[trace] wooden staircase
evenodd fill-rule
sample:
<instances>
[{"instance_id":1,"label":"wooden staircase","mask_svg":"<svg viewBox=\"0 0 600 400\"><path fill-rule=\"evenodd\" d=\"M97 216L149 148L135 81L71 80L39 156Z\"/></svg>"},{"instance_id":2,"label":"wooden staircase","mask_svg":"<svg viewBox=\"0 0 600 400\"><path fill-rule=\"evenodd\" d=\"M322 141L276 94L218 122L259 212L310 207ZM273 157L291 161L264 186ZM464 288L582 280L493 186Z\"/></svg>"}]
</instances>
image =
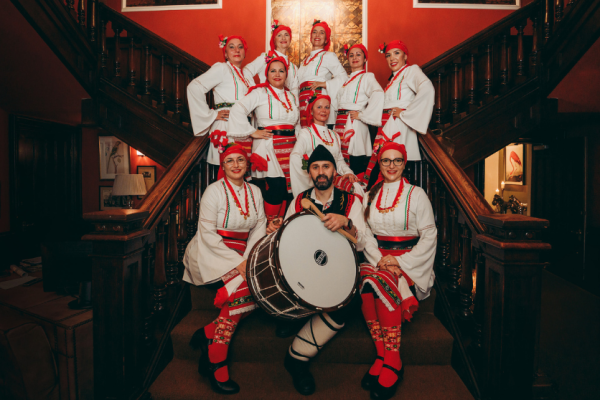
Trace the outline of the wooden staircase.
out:
<instances>
[{"instance_id":1,"label":"wooden staircase","mask_svg":"<svg viewBox=\"0 0 600 400\"><path fill-rule=\"evenodd\" d=\"M402 350L408 373L398 395L422 398L425 392L440 398L470 398L457 378L455 369L474 399L513 399L548 398L551 387L538 379L536 362L541 274L549 247L540 237L548 221L514 215L496 215L463 170L517 139L537 137L550 115L546 97L600 34L600 0L536 0L421 67L436 86L436 101L430 134L419 136L424 161L406 172L410 181L424 188L432 201L439 233L436 272L435 297L425 301L413 321L405 326ZM94 366L96 399L135 399L147 396L149 388L155 398L211 397L206 382L198 379L194 366L198 355L186 346L192 332L214 317L211 292L181 284L183 254L197 227L200 195L209 183L205 159L207 137L193 137L185 97L188 82L207 70L208 66L96 0L11 0L29 21L93 98L91 117L98 125L169 168L135 210L115 210L85 214L95 230L83 238L94 242ZM270 386L268 397L293 397L290 379L280 365L288 341L273 337L273 322L259 310L243 324L232 348L233 374L247 391L258 397ZM314 365L321 397L360 397L358 381L373 356L368 335L358 316L325 350Z\"/></svg>"}]
</instances>

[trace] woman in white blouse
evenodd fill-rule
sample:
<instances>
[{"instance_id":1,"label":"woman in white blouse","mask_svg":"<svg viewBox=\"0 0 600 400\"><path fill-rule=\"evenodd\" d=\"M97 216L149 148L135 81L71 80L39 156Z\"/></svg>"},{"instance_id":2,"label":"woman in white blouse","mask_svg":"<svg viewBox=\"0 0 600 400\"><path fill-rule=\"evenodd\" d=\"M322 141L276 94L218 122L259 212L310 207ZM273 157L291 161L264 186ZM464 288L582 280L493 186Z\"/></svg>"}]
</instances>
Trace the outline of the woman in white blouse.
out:
<instances>
[{"instance_id":1,"label":"woman in white blouse","mask_svg":"<svg viewBox=\"0 0 600 400\"><path fill-rule=\"evenodd\" d=\"M427 195L422 188L410 184L402 177L407 157L405 146L394 142L386 142L381 149L378 159L382 177L371 189L363 202L365 218L367 225L364 237L364 253L367 263L360 266L361 280L360 292L363 301L362 312L368 326L377 351L377 359L362 380L362 387L372 392L372 398L387 399L392 397L403 374L400 352L401 325L405 320L409 320L418 307L417 299L422 300L429 296L435 277L433 270L436 249L437 233L432 207Z\"/></svg>"},{"instance_id":2,"label":"woman in white blouse","mask_svg":"<svg viewBox=\"0 0 600 400\"><path fill-rule=\"evenodd\" d=\"M218 393L227 394L238 393L239 387L229 376L227 365L227 351L234 332L241 318L249 314L256 306L246 282L246 263L248 255L256 242L266 234L266 221L264 216L262 195L257 187L244 181L244 177L249 166L249 158L244 148L237 143L229 143L219 148L222 172L225 176L207 187L201 198L198 231L187 246L183 262L185 266L184 281L197 285L211 284L219 288L215 301L215 306L222 309L216 319L195 333L190 343L194 347L202 347L202 355L199 362L199 372L209 377L213 390Z\"/></svg>"},{"instance_id":3,"label":"woman in white blouse","mask_svg":"<svg viewBox=\"0 0 600 400\"><path fill-rule=\"evenodd\" d=\"M195 79L188 85L187 93L191 119L194 135L199 136L210 134L210 142L207 159L211 176L211 180L215 180L219 167L219 154L217 149L224 140L237 142L244 146L247 152L251 152L252 140L249 136L236 135L228 130L228 120L231 107L239 100L243 98L254 83L252 74L247 70L242 68L242 64L245 58L247 47L246 41L240 36L223 37L219 35L219 45L222 49L225 62L217 62L206 72ZM213 90L215 109L210 109L208 104L206 94Z\"/></svg>"},{"instance_id":4,"label":"woman in white blouse","mask_svg":"<svg viewBox=\"0 0 600 400\"><path fill-rule=\"evenodd\" d=\"M312 51L300 65L298 73L298 78L300 85L299 101L301 110L300 123L304 129L307 125L307 118L310 112L307 107L309 101L312 97L314 93L327 94L335 101L339 89L347 78L347 74L334 52L328 51L331 44L331 30L326 22L315 20L311 32L311 39ZM332 129L335 122L335 114L332 111L327 122Z\"/></svg>"},{"instance_id":5,"label":"woman in white blouse","mask_svg":"<svg viewBox=\"0 0 600 400\"><path fill-rule=\"evenodd\" d=\"M268 81L252 88L246 97L238 102L231 110L230 119L230 130L237 135L252 135L255 139L253 145L253 153L251 157L252 167L252 177L257 178L266 178L266 190L264 196L265 212L268 220L285 215L286 201L291 198L290 165L289 157L296 141L296 129L299 117L299 110L297 100L293 93L286 89L284 84L287 78L288 66L284 58L271 51L267 58L265 72ZM249 123L247 117L253 110L257 121L258 131Z\"/></svg>"},{"instance_id":6,"label":"woman in white blouse","mask_svg":"<svg viewBox=\"0 0 600 400\"><path fill-rule=\"evenodd\" d=\"M338 106L335 130L342 140L342 153L346 162L357 175L365 172L369 158L372 154L372 145L368 125L380 127L384 101L384 93L373 73L366 72L365 67L368 57L367 49L361 44L356 44L348 48L345 44L345 52L348 58L351 69L351 73L338 92L337 97Z\"/></svg>"},{"instance_id":7,"label":"woman in white blouse","mask_svg":"<svg viewBox=\"0 0 600 400\"><path fill-rule=\"evenodd\" d=\"M326 124L331 112L330 108L331 100L329 96L315 94L311 99L308 106L309 112L307 121L308 126L300 130L297 141L290 156L290 172L293 195L296 196L300 193L313 187L313 183L307 171L307 160L318 145L322 145L330 151L336 161L338 175L333 184L340 189L358 195L362 199L364 192L357 177L343 159L341 148L341 140L337 134L328 128Z\"/></svg>"},{"instance_id":8,"label":"woman in white blouse","mask_svg":"<svg viewBox=\"0 0 600 400\"><path fill-rule=\"evenodd\" d=\"M384 90L384 108L382 116L382 127L379 131L374 144L373 153L363 179L364 183L373 183L377 176L377 153L382 144L388 141L392 141L404 145L406 149L408 157L407 161L416 161L421 160L418 143L417 132L425 135L432 116L435 94L434 86L418 65L410 65L407 61L409 52L407 46L399 40L395 40L387 44L380 45L379 51L384 54L392 74L388 83Z\"/></svg>"},{"instance_id":9,"label":"woman in white blouse","mask_svg":"<svg viewBox=\"0 0 600 400\"><path fill-rule=\"evenodd\" d=\"M270 51L275 53L277 57L282 57L288 65L288 75L285 82L286 88L293 93L296 98L298 98L299 85L298 80L298 67L288 60L287 52L291 44L292 36L292 32L290 27L283 25L279 25L278 20L274 20L272 27L272 35L270 41ZM261 83L265 83L267 79L265 72L266 63L265 60L269 53L263 53L245 67L248 71L254 75L258 75Z\"/></svg>"}]
</instances>

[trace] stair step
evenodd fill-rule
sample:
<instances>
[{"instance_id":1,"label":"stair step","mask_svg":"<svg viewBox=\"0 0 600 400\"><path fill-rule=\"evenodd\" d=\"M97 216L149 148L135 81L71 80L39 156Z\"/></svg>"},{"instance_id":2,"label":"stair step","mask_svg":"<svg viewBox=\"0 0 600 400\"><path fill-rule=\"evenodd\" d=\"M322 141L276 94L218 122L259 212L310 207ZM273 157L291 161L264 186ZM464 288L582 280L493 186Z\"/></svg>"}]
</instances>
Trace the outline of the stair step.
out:
<instances>
[{"instance_id":1,"label":"stair step","mask_svg":"<svg viewBox=\"0 0 600 400\"><path fill-rule=\"evenodd\" d=\"M453 339L433 313L420 310L415 313L411 322L405 323L402 329L402 340L401 351L403 362L408 365L423 365L427 364L448 365L451 361ZM230 360L237 362L281 362L294 337L282 339L275 336L276 320L259 309L241 322L231 345ZM345 327L321 352L314 362L321 363L333 362L338 363L371 364L375 357L375 349L362 315L357 308L355 315L347 322ZM211 310L192 310L174 329L171 334L175 358L193 361L198 360L201 351L190 348L189 342L194 332L214 320L218 313L216 309Z\"/></svg>"},{"instance_id":2,"label":"stair step","mask_svg":"<svg viewBox=\"0 0 600 400\"><path fill-rule=\"evenodd\" d=\"M257 399L307 399L294 391L291 378L283 366L282 360L276 363L255 363L237 362L230 365L231 377L241 386L241 390L237 395L224 396L213 393L207 378L198 375L196 362L191 360L176 360L171 362L149 389L154 400L220 399L225 398L233 400L238 399L250 400ZM399 386L394 398L427 400L431 399L458 400L474 399L450 365L428 365L426 366L406 366L404 380ZM311 370L316 379L317 392L309 397L314 400L323 399L369 399L369 393L361 389L360 381L369 368L365 365L318 363L311 366Z\"/></svg>"}]
</instances>

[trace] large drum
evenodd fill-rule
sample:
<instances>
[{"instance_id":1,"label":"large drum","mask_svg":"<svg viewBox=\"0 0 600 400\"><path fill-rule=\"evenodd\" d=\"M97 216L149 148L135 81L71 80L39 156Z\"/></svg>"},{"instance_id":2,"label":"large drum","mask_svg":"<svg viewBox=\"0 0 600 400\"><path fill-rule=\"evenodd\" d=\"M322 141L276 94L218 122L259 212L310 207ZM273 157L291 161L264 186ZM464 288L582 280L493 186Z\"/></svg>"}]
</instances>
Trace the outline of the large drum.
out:
<instances>
[{"instance_id":1,"label":"large drum","mask_svg":"<svg viewBox=\"0 0 600 400\"><path fill-rule=\"evenodd\" d=\"M338 233L329 231L318 217L306 211L302 211L288 219L278 231L266 236L255 245L249 256L247 266L247 280L249 288L256 302L269 314L284 319L297 319L319 312L329 312L342 308L350 302L356 291L359 274L358 262L355 245Z\"/></svg>"}]
</instances>

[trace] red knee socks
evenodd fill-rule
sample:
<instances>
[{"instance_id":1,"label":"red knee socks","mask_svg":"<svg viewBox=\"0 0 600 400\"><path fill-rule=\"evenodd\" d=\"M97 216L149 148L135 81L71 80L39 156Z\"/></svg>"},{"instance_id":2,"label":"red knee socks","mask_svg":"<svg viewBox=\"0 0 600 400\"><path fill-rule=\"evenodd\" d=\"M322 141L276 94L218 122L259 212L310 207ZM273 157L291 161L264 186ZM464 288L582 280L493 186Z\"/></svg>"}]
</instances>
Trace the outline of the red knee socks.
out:
<instances>
[{"instance_id":1,"label":"red knee socks","mask_svg":"<svg viewBox=\"0 0 600 400\"><path fill-rule=\"evenodd\" d=\"M373 293L360 294L363 302L361 309L368 326L370 333L375 345L377 354L377 358L369 370L369 374L376 376L380 375L381 369L383 364L384 350L384 345L382 333L376 310L375 299Z\"/></svg>"},{"instance_id":2,"label":"red knee socks","mask_svg":"<svg viewBox=\"0 0 600 400\"><path fill-rule=\"evenodd\" d=\"M225 303L217 319L204 327L207 338L213 339L213 343L208 346L208 354L210 362L214 364L226 360L229 345L233 334L239 322L244 314L240 314L229 316L229 308L228 303ZM216 380L222 382L226 382L229 378L228 370L227 366L223 366L214 373Z\"/></svg>"},{"instance_id":3,"label":"red knee socks","mask_svg":"<svg viewBox=\"0 0 600 400\"><path fill-rule=\"evenodd\" d=\"M384 345L384 360L383 364L390 366L399 371L402 367L402 363L400 357L401 321L402 310L399 306L395 311L390 312L386 305L379 299L375 299L375 306L381 327ZM395 383L398 377L393 371L387 368L383 367L379 376L379 383L385 387L390 387Z\"/></svg>"}]
</instances>

